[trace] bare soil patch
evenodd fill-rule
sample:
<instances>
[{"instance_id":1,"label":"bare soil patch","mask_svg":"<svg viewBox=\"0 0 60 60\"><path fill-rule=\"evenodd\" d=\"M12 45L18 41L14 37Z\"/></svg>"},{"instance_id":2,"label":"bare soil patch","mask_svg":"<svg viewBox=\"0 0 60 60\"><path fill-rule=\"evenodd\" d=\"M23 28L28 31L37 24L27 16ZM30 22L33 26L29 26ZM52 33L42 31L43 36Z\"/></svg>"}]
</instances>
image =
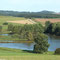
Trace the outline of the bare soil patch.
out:
<instances>
[{"instance_id":1,"label":"bare soil patch","mask_svg":"<svg viewBox=\"0 0 60 60\"><path fill-rule=\"evenodd\" d=\"M38 22L45 23L46 21L50 21L52 23L60 22L60 19L46 19L42 18L40 19L36 19L34 20Z\"/></svg>"}]
</instances>

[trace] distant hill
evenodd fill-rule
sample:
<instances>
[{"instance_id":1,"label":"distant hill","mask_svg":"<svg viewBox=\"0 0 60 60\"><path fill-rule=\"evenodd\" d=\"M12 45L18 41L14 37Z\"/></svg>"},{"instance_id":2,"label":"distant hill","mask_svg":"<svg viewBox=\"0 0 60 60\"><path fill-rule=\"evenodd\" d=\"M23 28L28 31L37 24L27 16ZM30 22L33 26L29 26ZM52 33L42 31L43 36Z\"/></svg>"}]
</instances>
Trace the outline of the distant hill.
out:
<instances>
[{"instance_id":1,"label":"distant hill","mask_svg":"<svg viewBox=\"0 0 60 60\"><path fill-rule=\"evenodd\" d=\"M12 16L21 17L30 18L34 18L32 17L37 18L60 18L60 14L55 13L57 12L50 11L46 11L46 10L39 12L24 12L12 11L6 11L0 10L0 15L5 16Z\"/></svg>"},{"instance_id":2,"label":"distant hill","mask_svg":"<svg viewBox=\"0 0 60 60\"><path fill-rule=\"evenodd\" d=\"M51 11L43 10L45 11L41 11L40 13L45 14L54 14L56 12Z\"/></svg>"}]
</instances>

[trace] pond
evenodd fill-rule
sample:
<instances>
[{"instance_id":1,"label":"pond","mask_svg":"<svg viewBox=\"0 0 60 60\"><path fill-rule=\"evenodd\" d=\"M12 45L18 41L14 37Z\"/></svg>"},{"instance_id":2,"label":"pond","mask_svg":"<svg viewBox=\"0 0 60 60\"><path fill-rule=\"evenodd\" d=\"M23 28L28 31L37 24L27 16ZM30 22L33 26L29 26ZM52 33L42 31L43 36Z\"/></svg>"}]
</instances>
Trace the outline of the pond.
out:
<instances>
[{"instance_id":1,"label":"pond","mask_svg":"<svg viewBox=\"0 0 60 60\"><path fill-rule=\"evenodd\" d=\"M34 44L35 43L0 43L0 47L4 47L11 48L21 49L26 50L33 50ZM56 37L49 35L48 36L48 43L50 44L50 48L49 46L48 51L55 51L57 49L55 48L60 48L60 37Z\"/></svg>"}]
</instances>

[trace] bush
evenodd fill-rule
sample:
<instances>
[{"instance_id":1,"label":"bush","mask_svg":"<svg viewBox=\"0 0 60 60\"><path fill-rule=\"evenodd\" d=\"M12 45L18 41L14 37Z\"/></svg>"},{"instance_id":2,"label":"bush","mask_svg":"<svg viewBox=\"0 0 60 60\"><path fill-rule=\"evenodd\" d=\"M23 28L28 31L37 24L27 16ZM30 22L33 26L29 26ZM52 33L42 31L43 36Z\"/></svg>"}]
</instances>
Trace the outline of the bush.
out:
<instances>
[{"instance_id":1,"label":"bush","mask_svg":"<svg viewBox=\"0 0 60 60\"><path fill-rule=\"evenodd\" d=\"M4 22L3 25L8 25L8 22Z\"/></svg>"},{"instance_id":2,"label":"bush","mask_svg":"<svg viewBox=\"0 0 60 60\"><path fill-rule=\"evenodd\" d=\"M56 54L60 55L60 48L58 48L55 50L55 54Z\"/></svg>"}]
</instances>

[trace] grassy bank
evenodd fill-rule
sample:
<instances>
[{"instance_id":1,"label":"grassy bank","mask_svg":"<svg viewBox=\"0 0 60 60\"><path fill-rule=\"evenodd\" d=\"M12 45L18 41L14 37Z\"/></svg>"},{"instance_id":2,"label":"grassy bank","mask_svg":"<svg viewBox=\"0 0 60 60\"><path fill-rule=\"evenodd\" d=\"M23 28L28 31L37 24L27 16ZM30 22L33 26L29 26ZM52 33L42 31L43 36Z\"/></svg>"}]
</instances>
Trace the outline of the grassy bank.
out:
<instances>
[{"instance_id":1,"label":"grassy bank","mask_svg":"<svg viewBox=\"0 0 60 60\"><path fill-rule=\"evenodd\" d=\"M14 38L16 37L7 36L4 36L0 35L0 43L32 43L34 41L30 41L26 39L19 39L18 37Z\"/></svg>"},{"instance_id":2,"label":"grassy bank","mask_svg":"<svg viewBox=\"0 0 60 60\"><path fill-rule=\"evenodd\" d=\"M27 51L17 49L5 48L0 48L0 59L13 60L60 60L60 55L54 55L54 52L49 52L42 54L37 54Z\"/></svg>"}]
</instances>

